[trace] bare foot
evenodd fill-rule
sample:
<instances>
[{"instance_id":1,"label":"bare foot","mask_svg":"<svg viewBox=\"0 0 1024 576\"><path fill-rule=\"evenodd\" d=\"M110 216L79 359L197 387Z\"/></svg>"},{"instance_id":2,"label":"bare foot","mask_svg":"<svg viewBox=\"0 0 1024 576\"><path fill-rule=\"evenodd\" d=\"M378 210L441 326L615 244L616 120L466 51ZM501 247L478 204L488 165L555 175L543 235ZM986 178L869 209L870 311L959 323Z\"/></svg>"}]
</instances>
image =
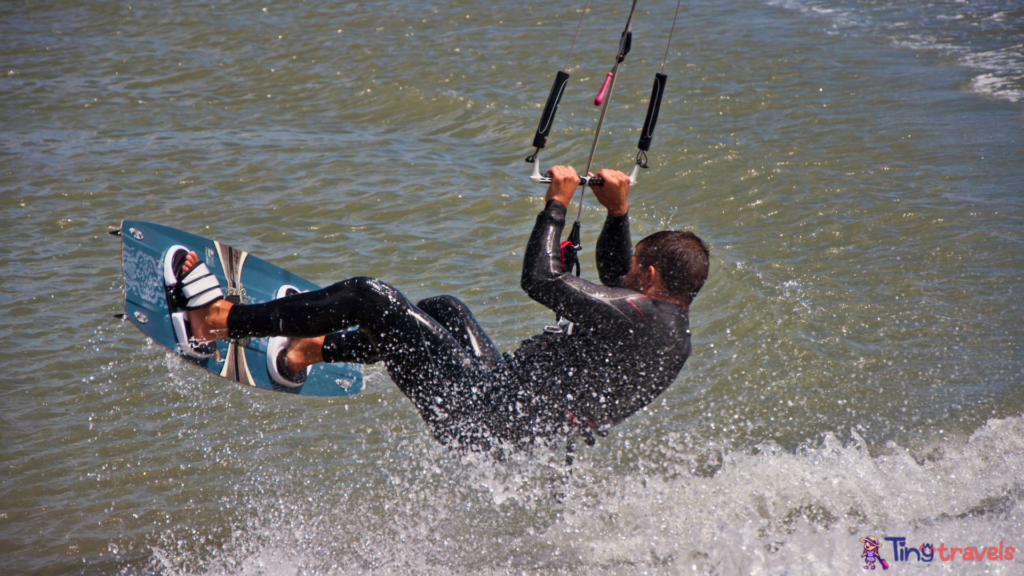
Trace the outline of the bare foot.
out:
<instances>
[{"instance_id":1,"label":"bare foot","mask_svg":"<svg viewBox=\"0 0 1024 576\"><path fill-rule=\"evenodd\" d=\"M192 336L200 343L211 342L228 337L227 320L228 312L234 303L221 299L201 308L187 312ZM200 262L197 255L193 250L186 257L182 269L184 275Z\"/></svg>"},{"instance_id":2,"label":"bare foot","mask_svg":"<svg viewBox=\"0 0 1024 576\"><path fill-rule=\"evenodd\" d=\"M204 307L188 312L192 335L200 342L211 342L228 337L227 320L228 312L234 304L225 299L221 299ZM322 352L325 336L309 338L291 338L286 356L286 361L288 369L294 372L299 372L314 364L324 362ZM182 267L184 275L200 262L195 252L189 252Z\"/></svg>"}]
</instances>

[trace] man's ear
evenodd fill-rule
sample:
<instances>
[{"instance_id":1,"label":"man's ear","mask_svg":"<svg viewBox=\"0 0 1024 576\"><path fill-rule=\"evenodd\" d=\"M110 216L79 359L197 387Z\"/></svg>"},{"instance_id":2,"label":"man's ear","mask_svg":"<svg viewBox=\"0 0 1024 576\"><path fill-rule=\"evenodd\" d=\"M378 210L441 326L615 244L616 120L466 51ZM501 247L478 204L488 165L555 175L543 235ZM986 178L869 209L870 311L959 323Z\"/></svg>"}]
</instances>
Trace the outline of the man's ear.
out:
<instances>
[{"instance_id":1,"label":"man's ear","mask_svg":"<svg viewBox=\"0 0 1024 576\"><path fill-rule=\"evenodd\" d=\"M645 293L653 287L661 285L661 277L660 273L653 265L649 265L643 273L641 277L641 282Z\"/></svg>"}]
</instances>

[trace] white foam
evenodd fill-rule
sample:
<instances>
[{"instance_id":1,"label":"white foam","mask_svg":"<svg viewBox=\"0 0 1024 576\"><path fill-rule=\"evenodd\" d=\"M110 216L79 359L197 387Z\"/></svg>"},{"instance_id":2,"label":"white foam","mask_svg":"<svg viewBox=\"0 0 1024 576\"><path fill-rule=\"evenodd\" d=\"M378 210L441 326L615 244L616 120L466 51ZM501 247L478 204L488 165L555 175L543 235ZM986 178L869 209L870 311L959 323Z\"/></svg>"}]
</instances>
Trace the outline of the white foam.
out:
<instances>
[{"instance_id":1,"label":"white foam","mask_svg":"<svg viewBox=\"0 0 1024 576\"><path fill-rule=\"evenodd\" d=\"M793 454L768 446L759 454L728 454L721 469L712 479L683 475L670 479L635 476L613 484L596 506L577 506L546 535L581 556L589 566L647 566L672 572L747 574L762 573L818 574L857 569L861 548L859 539L872 534L888 546L883 537L906 537L908 546L927 544L954 546L1015 545L1024 558L1024 502L1021 497L1024 468L1024 420L1018 417L990 422L964 443L934 446L934 459L921 461L894 444L889 455L872 458L861 442L845 446L829 437L822 446ZM1020 562L943 563L936 557L935 563L959 573L966 569L986 569L996 573L1014 573L1022 568ZM883 548L883 555L892 564L892 552Z\"/></svg>"},{"instance_id":2,"label":"white foam","mask_svg":"<svg viewBox=\"0 0 1024 576\"><path fill-rule=\"evenodd\" d=\"M977 94L1014 103L1024 101L1024 45L1019 44L990 50L975 50L971 45L948 40L957 37L957 30L962 30L962 26L977 26L978 20L991 23L996 27L1006 28L1009 15L1005 10L986 15L978 13L985 8L974 8L965 0L956 0L964 6L956 6L954 13L931 15L934 20L944 23L940 31L925 28L913 21L901 20L885 24L881 16L866 17L859 13L830 7L819 2L814 3L797 0L768 0L768 5L798 12L805 15L827 19L833 28L865 27L870 28L882 27L877 32L884 30L895 34L891 39L894 46L915 50L933 51L955 58L959 64L968 68L988 72L975 78L970 85L971 91ZM929 6L919 15L924 22L928 19ZM916 28L919 32L907 34L912 28ZM907 15L894 10L893 15ZM944 9L937 5L933 8Z\"/></svg>"},{"instance_id":3,"label":"white foam","mask_svg":"<svg viewBox=\"0 0 1024 576\"><path fill-rule=\"evenodd\" d=\"M938 51L944 54L960 54L968 51L963 47L953 44L939 42L935 37L918 34L912 34L902 39L893 39L893 46L915 50L923 50Z\"/></svg>"},{"instance_id":4,"label":"white foam","mask_svg":"<svg viewBox=\"0 0 1024 576\"><path fill-rule=\"evenodd\" d=\"M976 93L1003 99L1013 103L1024 101L1024 90L1020 87L1024 82L1024 75L1012 77L998 77L992 74L983 74L974 78L971 83L971 89Z\"/></svg>"},{"instance_id":5,"label":"white foam","mask_svg":"<svg viewBox=\"0 0 1024 576\"><path fill-rule=\"evenodd\" d=\"M1012 102L1019 102L1024 100L1024 44L988 51L966 53L959 58L963 64L974 69L987 71L976 77L971 81L971 90L976 93Z\"/></svg>"},{"instance_id":6,"label":"white foam","mask_svg":"<svg viewBox=\"0 0 1024 576\"><path fill-rule=\"evenodd\" d=\"M1024 100L1024 45L1018 45L991 50L974 52L963 46L938 41L933 37L922 35L911 35L905 39L893 39L893 45L914 50L938 51L944 55L955 57L960 65L976 70L983 70L988 72L975 77L971 82L970 88L974 93L1011 102L1019 102Z\"/></svg>"},{"instance_id":7,"label":"white foam","mask_svg":"<svg viewBox=\"0 0 1024 576\"><path fill-rule=\"evenodd\" d=\"M987 51L965 53L962 58L963 63L973 68L1007 74L1020 73L1024 72L1024 44Z\"/></svg>"},{"instance_id":8,"label":"white foam","mask_svg":"<svg viewBox=\"0 0 1024 576\"><path fill-rule=\"evenodd\" d=\"M934 568L947 573L1021 573L1021 561L943 562L936 557L935 566L895 562L887 537L905 537L907 546L1015 546L1024 560L1024 418L995 419L966 439L941 442L915 454L891 443L886 454L874 457L859 438L845 445L833 437L791 453L769 444L756 451L725 452L716 474L692 475L693 446L668 439L623 472L606 460L583 459L561 505L553 500L546 480L551 469L528 458L502 463L454 457L435 447L413 450L417 458L389 464L388 482L375 488L366 505L347 510L344 475L317 477L322 492L315 493L297 477L292 484L254 493L256 500L239 509L255 511L236 527L230 543L199 574L393 573L438 574L533 572L604 573L790 574L859 573L862 537L873 536L883 542L882 555L893 568ZM154 551L154 572L182 573L180 555L191 553L186 549ZM644 472L657 465L664 473Z\"/></svg>"},{"instance_id":9,"label":"white foam","mask_svg":"<svg viewBox=\"0 0 1024 576\"><path fill-rule=\"evenodd\" d=\"M819 4L810 4L802 2L798 0L768 0L768 5L784 9L797 11L803 14L819 17L823 17L832 21L833 27L847 27L860 25L861 23L853 12L823 6Z\"/></svg>"}]
</instances>

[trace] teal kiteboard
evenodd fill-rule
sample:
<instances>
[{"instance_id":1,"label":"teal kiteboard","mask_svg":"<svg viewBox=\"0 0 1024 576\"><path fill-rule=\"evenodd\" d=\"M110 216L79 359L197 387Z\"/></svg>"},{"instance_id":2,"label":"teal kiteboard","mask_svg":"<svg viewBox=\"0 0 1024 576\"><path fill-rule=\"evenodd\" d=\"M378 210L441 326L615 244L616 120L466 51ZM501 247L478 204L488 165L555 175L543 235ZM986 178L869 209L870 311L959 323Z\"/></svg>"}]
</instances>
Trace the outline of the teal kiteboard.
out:
<instances>
[{"instance_id":1,"label":"teal kiteboard","mask_svg":"<svg viewBox=\"0 0 1024 576\"><path fill-rule=\"evenodd\" d=\"M359 393L363 388L362 372L357 364L318 364L311 368L304 383L296 387L282 386L273 380L267 369L267 349L269 338L229 340L220 340L210 358L198 358L185 354L175 334L165 288L163 260L171 246L183 246L196 252L220 283L226 298L236 303L249 304L263 303L273 299L279 288L288 284L302 291L319 290L318 286L294 274L230 246L166 226L144 222L124 220L120 232L123 242L122 262L125 291L125 317L149 338L189 362L234 382L247 386L290 393L317 396L343 396Z\"/></svg>"}]
</instances>

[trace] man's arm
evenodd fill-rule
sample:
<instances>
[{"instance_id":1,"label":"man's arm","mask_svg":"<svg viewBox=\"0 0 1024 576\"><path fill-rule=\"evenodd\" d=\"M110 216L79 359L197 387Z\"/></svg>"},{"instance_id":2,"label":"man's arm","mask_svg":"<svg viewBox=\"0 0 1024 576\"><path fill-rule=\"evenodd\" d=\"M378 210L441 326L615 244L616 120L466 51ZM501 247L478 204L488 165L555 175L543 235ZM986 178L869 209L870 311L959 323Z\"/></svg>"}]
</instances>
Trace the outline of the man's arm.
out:
<instances>
[{"instance_id":1,"label":"man's arm","mask_svg":"<svg viewBox=\"0 0 1024 576\"><path fill-rule=\"evenodd\" d=\"M627 213L617 217L609 214L606 218L603 228L596 245L596 261L600 280L605 286L620 287L624 276L628 273L633 252Z\"/></svg>"},{"instance_id":2,"label":"man's arm","mask_svg":"<svg viewBox=\"0 0 1024 576\"><path fill-rule=\"evenodd\" d=\"M552 185L546 196L547 202L545 208L538 216L525 253L521 282L522 289L533 299L573 322L590 324L626 322L630 324L643 321L643 317L636 305L629 303L627 299L644 297L638 293L622 288L600 286L562 271L559 242L565 221L566 205L561 199L571 199L571 193L566 191L563 186L577 187L579 179L570 167L571 175L556 168L552 169L553 176Z\"/></svg>"},{"instance_id":3,"label":"man's arm","mask_svg":"<svg viewBox=\"0 0 1024 576\"><path fill-rule=\"evenodd\" d=\"M606 169L597 173L604 179L605 185L592 187L594 195L609 212L596 246L596 259L600 280L604 285L618 287L629 270L633 251L628 222L628 197L630 186L630 178L621 172Z\"/></svg>"},{"instance_id":4,"label":"man's arm","mask_svg":"<svg viewBox=\"0 0 1024 576\"><path fill-rule=\"evenodd\" d=\"M567 207L578 185L579 178L573 167L555 166L548 170L552 180L545 194L546 206L538 217L526 248L521 278L521 287L532 299L540 301L535 295L544 289L540 288L563 274L561 261L560 238L564 225Z\"/></svg>"}]
</instances>

